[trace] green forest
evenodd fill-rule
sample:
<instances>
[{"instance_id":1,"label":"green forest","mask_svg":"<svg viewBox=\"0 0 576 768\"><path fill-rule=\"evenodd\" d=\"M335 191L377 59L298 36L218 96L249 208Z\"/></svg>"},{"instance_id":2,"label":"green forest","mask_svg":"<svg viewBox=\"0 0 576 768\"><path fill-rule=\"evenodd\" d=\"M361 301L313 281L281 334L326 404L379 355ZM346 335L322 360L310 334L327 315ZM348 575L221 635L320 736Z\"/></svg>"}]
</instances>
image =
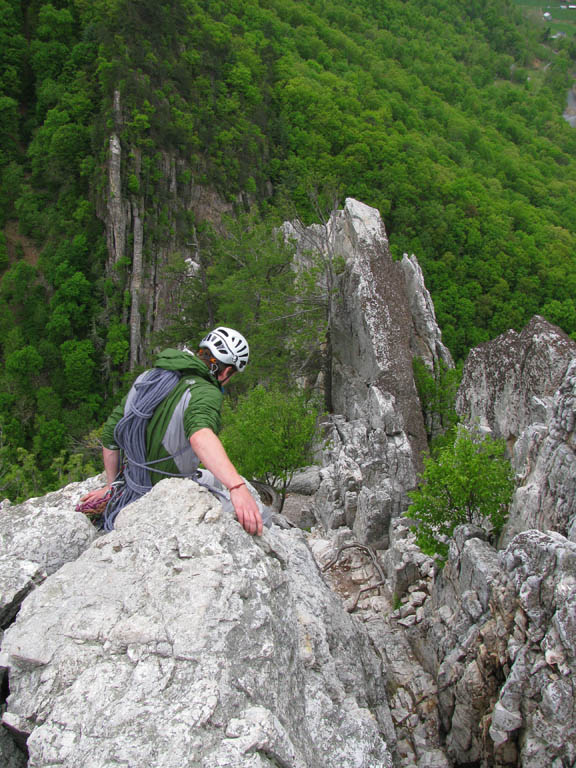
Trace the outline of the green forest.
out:
<instances>
[{"instance_id":1,"label":"green forest","mask_svg":"<svg viewBox=\"0 0 576 768\"><path fill-rule=\"evenodd\" d=\"M456 360L462 361L470 348L511 328L519 329L538 312L576 338L576 131L561 117L576 66L576 42L571 34L554 39L548 27L506 0L201 0L0 0L0 494L17 501L94 471L95 431L141 366L150 362L158 345L183 338L197 340L214 320L241 327L251 341L254 357L266 362L245 378L245 386L269 376L279 381L305 365L308 341L324 333L327 297L317 296L315 275L293 276L289 253L273 233L279 222L297 216L307 223L317 221L349 195L381 210L394 258L415 252L424 272L444 339ZM120 256L111 259L110 136L116 136L123 154L118 195L132 227ZM150 329L156 308L144 290L151 279L178 292L177 309L157 333ZM227 210L218 223L202 216L193 199L214 194ZM193 251L199 269L189 276L184 256Z\"/></svg>"}]
</instances>

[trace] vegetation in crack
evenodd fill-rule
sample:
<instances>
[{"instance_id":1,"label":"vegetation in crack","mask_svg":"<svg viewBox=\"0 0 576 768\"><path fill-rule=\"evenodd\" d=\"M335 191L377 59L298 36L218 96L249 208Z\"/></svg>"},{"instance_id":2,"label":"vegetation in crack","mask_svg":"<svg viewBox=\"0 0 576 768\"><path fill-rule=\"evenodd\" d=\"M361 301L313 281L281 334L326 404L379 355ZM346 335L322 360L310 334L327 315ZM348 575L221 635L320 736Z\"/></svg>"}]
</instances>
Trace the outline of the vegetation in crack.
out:
<instances>
[{"instance_id":1,"label":"vegetation in crack","mask_svg":"<svg viewBox=\"0 0 576 768\"><path fill-rule=\"evenodd\" d=\"M458 430L454 444L440 449L436 457L424 459L425 467L419 488L409 493L412 503L405 515L418 523L414 528L417 544L426 554L438 556L440 561L444 560L448 553L450 538L456 526L468 523L482 528L493 538L499 534L505 522L514 487L513 471L506 455L505 442L474 430L468 430L462 426Z\"/></svg>"}]
</instances>

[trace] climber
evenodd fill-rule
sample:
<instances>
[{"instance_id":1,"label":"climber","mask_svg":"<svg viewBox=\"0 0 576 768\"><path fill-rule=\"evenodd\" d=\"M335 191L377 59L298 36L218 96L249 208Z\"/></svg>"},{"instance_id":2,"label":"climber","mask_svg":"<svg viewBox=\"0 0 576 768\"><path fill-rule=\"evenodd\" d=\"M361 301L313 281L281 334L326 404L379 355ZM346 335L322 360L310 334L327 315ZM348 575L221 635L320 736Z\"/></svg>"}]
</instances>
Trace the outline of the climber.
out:
<instances>
[{"instance_id":1,"label":"climber","mask_svg":"<svg viewBox=\"0 0 576 768\"><path fill-rule=\"evenodd\" d=\"M252 496L244 480L234 467L217 435L221 424L222 388L236 373L245 369L249 358L249 348L245 338L235 330L221 326L208 333L202 340L196 354L188 350L166 349L158 357L153 368L140 375L121 404L116 407L105 424L102 435L103 459L107 485L82 497L79 508L92 508L109 500L104 515L104 529L111 530L119 510L128 503L140 497L162 478L169 476L190 477L213 493L225 507L231 508L246 531L254 535L262 534L262 504ZM121 447L124 464L120 478ZM201 461L205 469L197 469Z\"/></svg>"}]
</instances>

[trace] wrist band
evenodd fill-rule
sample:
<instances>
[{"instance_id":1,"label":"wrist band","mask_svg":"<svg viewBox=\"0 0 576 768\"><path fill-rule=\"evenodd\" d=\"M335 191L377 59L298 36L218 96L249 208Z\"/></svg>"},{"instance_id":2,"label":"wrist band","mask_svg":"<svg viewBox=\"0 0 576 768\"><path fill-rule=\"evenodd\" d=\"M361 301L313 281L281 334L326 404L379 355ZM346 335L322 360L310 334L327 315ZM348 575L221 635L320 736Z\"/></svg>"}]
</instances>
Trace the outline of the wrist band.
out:
<instances>
[{"instance_id":1,"label":"wrist band","mask_svg":"<svg viewBox=\"0 0 576 768\"><path fill-rule=\"evenodd\" d=\"M231 491L246 485L245 482L242 482L228 489L229 491L230 493Z\"/></svg>"}]
</instances>

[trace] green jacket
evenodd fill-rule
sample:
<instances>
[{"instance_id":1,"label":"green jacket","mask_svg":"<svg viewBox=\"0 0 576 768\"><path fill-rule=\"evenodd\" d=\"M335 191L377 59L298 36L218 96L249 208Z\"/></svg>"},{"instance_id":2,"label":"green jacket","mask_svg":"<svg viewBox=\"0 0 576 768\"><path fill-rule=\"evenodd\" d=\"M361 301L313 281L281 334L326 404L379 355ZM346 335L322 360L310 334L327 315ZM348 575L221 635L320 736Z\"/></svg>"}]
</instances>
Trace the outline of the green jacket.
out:
<instances>
[{"instance_id":1,"label":"green jacket","mask_svg":"<svg viewBox=\"0 0 576 768\"><path fill-rule=\"evenodd\" d=\"M155 361L155 367L181 372L182 376L178 384L155 410L147 428L146 437L147 462L178 454L175 458L158 464L150 471L151 483L155 484L166 476L154 470L181 475L193 475L199 463L189 443L190 436L202 428L208 428L217 434L222 424L220 415L223 397L220 385L203 361L191 353L166 348ZM133 387L120 405L116 407L104 425L102 436L103 446L113 450L119 449L114 439L114 428L125 413L126 404L133 395ZM146 371L137 381L146 376Z\"/></svg>"}]
</instances>

